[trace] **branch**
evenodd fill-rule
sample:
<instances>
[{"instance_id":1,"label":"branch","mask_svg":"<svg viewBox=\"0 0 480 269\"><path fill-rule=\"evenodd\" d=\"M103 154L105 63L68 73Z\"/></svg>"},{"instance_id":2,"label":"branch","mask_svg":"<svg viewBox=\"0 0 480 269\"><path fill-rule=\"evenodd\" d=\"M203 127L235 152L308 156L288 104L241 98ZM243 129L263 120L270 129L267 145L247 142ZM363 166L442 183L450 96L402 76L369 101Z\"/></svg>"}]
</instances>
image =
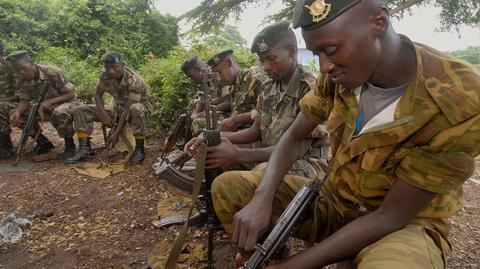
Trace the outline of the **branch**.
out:
<instances>
[{"instance_id":1,"label":"branch","mask_svg":"<svg viewBox=\"0 0 480 269\"><path fill-rule=\"evenodd\" d=\"M403 3L399 5L392 9L391 10L391 14L393 15L397 13L400 13L409 8L415 5L417 5L422 4L420 3L427 1L425 0L410 0L408 1Z\"/></svg>"}]
</instances>

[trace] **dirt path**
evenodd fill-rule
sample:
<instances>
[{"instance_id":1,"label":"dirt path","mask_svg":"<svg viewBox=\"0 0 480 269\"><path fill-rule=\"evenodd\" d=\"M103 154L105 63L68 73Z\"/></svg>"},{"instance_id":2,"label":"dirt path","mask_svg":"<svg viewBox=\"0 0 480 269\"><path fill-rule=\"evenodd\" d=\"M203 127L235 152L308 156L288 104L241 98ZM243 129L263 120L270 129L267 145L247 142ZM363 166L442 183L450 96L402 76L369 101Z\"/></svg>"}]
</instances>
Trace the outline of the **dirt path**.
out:
<instances>
[{"instance_id":1,"label":"dirt path","mask_svg":"<svg viewBox=\"0 0 480 269\"><path fill-rule=\"evenodd\" d=\"M126 265L132 268L146 268L146 264L151 248L158 242L174 238L178 231L178 227L161 230L154 228L150 223L155 219L157 202L166 197L172 197L180 193L162 181L157 180L152 173L151 166L158 154L160 146L150 141L147 148L148 159L142 166L130 166L127 171L104 179L97 179L77 174L70 165L65 165L60 161L52 161L35 164L33 171L20 173L0 173L0 220L10 213L15 213L32 221L32 228L27 231L21 241L13 244L0 242L0 269L7 268L127 268L121 266ZM449 257L449 268L480 268L480 252L478 248L480 233L479 216L480 210L480 185L470 181L465 186L466 203L464 209L455 217L451 240L454 250ZM222 239L217 242L216 255L218 268L226 268L233 256L234 250L222 234L218 232L217 237ZM200 242L205 242L205 230L197 228L191 231L191 239ZM56 137L50 129L47 136ZM56 150L61 152L61 146ZM96 141L101 142L98 136ZM62 144L55 140L57 145Z\"/></svg>"}]
</instances>

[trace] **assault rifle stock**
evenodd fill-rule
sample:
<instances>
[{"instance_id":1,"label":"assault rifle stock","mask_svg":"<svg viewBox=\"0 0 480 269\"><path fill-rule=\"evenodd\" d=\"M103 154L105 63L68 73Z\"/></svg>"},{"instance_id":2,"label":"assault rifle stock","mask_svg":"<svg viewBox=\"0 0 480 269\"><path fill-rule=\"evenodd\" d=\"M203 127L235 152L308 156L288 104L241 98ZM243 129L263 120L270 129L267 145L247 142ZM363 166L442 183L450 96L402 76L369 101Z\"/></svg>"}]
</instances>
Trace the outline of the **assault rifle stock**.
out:
<instances>
[{"instance_id":1,"label":"assault rifle stock","mask_svg":"<svg viewBox=\"0 0 480 269\"><path fill-rule=\"evenodd\" d=\"M22 134L17 147L16 158L14 166L17 166L21 157L22 157L23 149L27 141L31 131L36 121L37 115L38 110L40 105L43 101L49 88L49 81L47 80L42 84L39 95L37 97L31 105L30 110L27 121L22 131ZM37 140L38 134L41 132L41 128L36 135L35 133L34 139Z\"/></svg>"},{"instance_id":2,"label":"assault rifle stock","mask_svg":"<svg viewBox=\"0 0 480 269\"><path fill-rule=\"evenodd\" d=\"M265 267L280 250L292 232L295 227L301 219L305 212L315 200L319 194L319 192L326 180L326 176L321 180L314 180L304 185L287 207L278 220L273 229L262 244L257 244L254 253L242 268L245 269L260 269Z\"/></svg>"},{"instance_id":3,"label":"assault rifle stock","mask_svg":"<svg viewBox=\"0 0 480 269\"><path fill-rule=\"evenodd\" d=\"M166 158L167 154L171 152L178 141L182 135L185 136L185 140L189 138L187 134L189 131L191 122L190 113L191 112L186 112L188 113L181 114L179 119L177 122L173 131L167 138L164 143L164 146L163 151L161 157L161 164L159 165L162 165Z\"/></svg>"}]
</instances>

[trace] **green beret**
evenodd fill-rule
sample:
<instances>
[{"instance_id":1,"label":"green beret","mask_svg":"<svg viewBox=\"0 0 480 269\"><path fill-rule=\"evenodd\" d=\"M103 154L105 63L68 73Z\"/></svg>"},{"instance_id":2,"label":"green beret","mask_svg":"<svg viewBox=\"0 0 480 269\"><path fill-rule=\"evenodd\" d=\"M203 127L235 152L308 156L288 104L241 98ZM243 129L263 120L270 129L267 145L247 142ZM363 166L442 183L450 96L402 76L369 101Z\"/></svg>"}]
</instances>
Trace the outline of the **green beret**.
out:
<instances>
[{"instance_id":1,"label":"green beret","mask_svg":"<svg viewBox=\"0 0 480 269\"><path fill-rule=\"evenodd\" d=\"M208 67L209 65L212 69L213 68L221 62L227 57L233 54L233 50L229 49L227 50L226 50L216 54L207 61Z\"/></svg>"},{"instance_id":2,"label":"green beret","mask_svg":"<svg viewBox=\"0 0 480 269\"><path fill-rule=\"evenodd\" d=\"M328 23L361 1L361 0L301 0L297 2L293 16L293 27L296 28L300 27L305 30L312 30L316 28L320 27Z\"/></svg>"},{"instance_id":3,"label":"green beret","mask_svg":"<svg viewBox=\"0 0 480 269\"><path fill-rule=\"evenodd\" d=\"M21 59L25 57L30 57L29 53L28 52L24 50L19 50L21 51L16 51L10 54L6 57L6 61L11 62L9 63L14 63Z\"/></svg>"},{"instance_id":4,"label":"green beret","mask_svg":"<svg viewBox=\"0 0 480 269\"><path fill-rule=\"evenodd\" d=\"M288 21L281 21L276 23L275 23L266 27L257 34L254 39L251 48L251 52L259 54L264 53L272 49L282 38L286 32L289 28L290 22Z\"/></svg>"},{"instance_id":5,"label":"green beret","mask_svg":"<svg viewBox=\"0 0 480 269\"><path fill-rule=\"evenodd\" d=\"M105 64L118 64L123 62L123 58L121 54L119 52L113 51L108 51L110 52L106 52L101 58L101 61Z\"/></svg>"}]
</instances>

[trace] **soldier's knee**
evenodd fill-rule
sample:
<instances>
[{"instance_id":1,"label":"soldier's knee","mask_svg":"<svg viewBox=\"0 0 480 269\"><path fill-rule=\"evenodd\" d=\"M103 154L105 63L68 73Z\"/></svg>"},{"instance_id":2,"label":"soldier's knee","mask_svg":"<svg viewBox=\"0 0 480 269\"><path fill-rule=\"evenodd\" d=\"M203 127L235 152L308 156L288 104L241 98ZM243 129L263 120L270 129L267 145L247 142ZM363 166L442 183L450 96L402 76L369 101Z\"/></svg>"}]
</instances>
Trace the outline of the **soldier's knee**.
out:
<instances>
[{"instance_id":1,"label":"soldier's knee","mask_svg":"<svg viewBox=\"0 0 480 269\"><path fill-rule=\"evenodd\" d=\"M144 105L139 103L135 103L130 106L129 112L132 117L142 117L144 115L145 111L145 107Z\"/></svg>"}]
</instances>

